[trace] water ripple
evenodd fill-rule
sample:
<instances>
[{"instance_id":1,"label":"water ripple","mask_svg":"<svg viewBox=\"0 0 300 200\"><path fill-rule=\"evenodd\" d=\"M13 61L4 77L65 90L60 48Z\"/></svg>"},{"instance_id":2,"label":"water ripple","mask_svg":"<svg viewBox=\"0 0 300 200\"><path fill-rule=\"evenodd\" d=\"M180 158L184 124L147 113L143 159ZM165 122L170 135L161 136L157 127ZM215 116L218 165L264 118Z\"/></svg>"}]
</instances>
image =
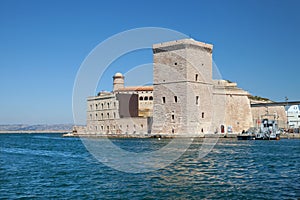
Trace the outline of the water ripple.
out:
<instances>
[{"instance_id":1,"label":"water ripple","mask_svg":"<svg viewBox=\"0 0 300 200\"><path fill-rule=\"evenodd\" d=\"M65 139L58 135L49 134L43 135L0 135L1 145L0 168L0 199L29 199L33 198L44 199L296 199L300 197L300 179L299 170L300 140L260 141L250 141L220 140L209 154L202 159L198 159L198 152L203 140L195 140L188 151L179 159L166 168L154 172L142 174L133 174L116 171L100 163L89 154L79 139L73 138ZM135 152L155 150L169 142L162 140L136 140L132 139L122 140L115 139L114 143L122 148Z\"/></svg>"}]
</instances>

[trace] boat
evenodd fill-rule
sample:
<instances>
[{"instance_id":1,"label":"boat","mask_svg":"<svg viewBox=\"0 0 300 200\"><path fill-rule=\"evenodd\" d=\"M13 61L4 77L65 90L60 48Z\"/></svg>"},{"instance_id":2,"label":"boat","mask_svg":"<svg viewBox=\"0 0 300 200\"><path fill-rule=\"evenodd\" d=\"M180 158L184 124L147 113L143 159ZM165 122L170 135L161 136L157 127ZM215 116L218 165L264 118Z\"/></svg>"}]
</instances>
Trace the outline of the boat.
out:
<instances>
[{"instance_id":1,"label":"boat","mask_svg":"<svg viewBox=\"0 0 300 200\"><path fill-rule=\"evenodd\" d=\"M237 139L240 140L255 140L255 134L252 133L247 131L248 132L243 131L242 133L237 135Z\"/></svg>"},{"instance_id":2,"label":"boat","mask_svg":"<svg viewBox=\"0 0 300 200\"><path fill-rule=\"evenodd\" d=\"M68 133L62 135L62 137L74 137L75 136L72 132L68 132Z\"/></svg>"},{"instance_id":3,"label":"boat","mask_svg":"<svg viewBox=\"0 0 300 200\"><path fill-rule=\"evenodd\" d=\"M255 134L255 139L258 140L279 140L280 138L280 130L278 129L278 125L276 120L271 120L266 118L262 120L260 127L256 133Z\"/></svg>"},{"instance_id":4,"label":"boat","mask_svg":"<svg viewBox=\"0 0 300 200\"><path fill-rule=\"evenodd\" d=\"M278 123L277 121L278 117L276 113L273 115L271 115L267 113L267 114L261 116L261 118L259 118L263 120L258 120L258 127L253 127L246 131L247 132L244 131L240 134L237 137L238 140L279 140L281 131L280 130L278 127Z\"/></svg>"}]
</instances>

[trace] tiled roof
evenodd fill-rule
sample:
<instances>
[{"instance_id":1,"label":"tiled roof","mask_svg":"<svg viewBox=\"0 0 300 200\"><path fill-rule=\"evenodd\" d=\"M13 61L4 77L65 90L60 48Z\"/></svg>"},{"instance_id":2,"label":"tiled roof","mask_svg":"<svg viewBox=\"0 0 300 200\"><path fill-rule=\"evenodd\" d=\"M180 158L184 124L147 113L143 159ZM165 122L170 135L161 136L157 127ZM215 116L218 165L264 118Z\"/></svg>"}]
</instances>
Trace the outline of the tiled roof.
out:
<instances>
[{"instance_id":1,"label":"tiled roof","mask_svg":"<svg viewBox=\"0 0 300 200\"><path fill-rule=\"evenodd\" d=\"M115 91L115 92L130 91L153 91L153 86L131 86L129 87L121 88Z\"/></svg>"}]
</instances>

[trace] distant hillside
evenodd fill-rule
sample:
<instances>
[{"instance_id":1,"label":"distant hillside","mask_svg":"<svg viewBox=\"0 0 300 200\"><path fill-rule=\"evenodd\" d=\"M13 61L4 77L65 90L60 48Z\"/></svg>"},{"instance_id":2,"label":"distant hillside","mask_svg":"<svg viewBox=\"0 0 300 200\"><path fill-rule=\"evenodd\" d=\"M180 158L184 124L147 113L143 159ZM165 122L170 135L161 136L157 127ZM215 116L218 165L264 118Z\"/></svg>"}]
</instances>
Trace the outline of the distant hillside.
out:
<instances>
[{"instance_id":1,"label":"distant hillside","mask_svg":"<svg viewBox=\"0 0 300 200\"><path fill-rule=\"evenodd\" d=\"M70 131L72 130L73 124L59 124L49 125L45 124L35 125L17 124L8 124L6 125L0 125L0 131Z\"/></svg>"}]
</instances>

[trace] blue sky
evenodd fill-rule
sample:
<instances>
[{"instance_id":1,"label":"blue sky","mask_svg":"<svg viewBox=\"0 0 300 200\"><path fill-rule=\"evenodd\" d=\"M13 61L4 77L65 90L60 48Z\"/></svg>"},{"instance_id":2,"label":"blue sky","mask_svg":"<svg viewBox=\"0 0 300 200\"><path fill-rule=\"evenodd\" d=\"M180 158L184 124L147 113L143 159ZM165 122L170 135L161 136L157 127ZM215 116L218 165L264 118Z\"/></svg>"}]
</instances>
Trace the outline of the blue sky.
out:
<instances>
[{"instance_id":1,"label":"blue sky","mask_svg":"<svg viewBox=\"0 0 300 200\"><path fill-rule=\"evenodd\" d=\"M1 93L0 108L0 124L25 123L32 124L49 123L72 123L72 90L77 71L85 58L98 44L114 34L130 29L142 27L163 27L179 31L201 41L214 44L213 57L224 79L237 82L239 86L252 94L269 98L275 101L284 101L285 95L291 100L300 100L299 83L300 68L299 63L300 52L299 48L300 44L300 1L294 0L259 0L227 1L223 0L167 1L91 1L25 0L0 0L0 89ZM131 55L125 56L113 65L111 70L106 73L105 81L100 82L99 89L111 90L111 77L116 70L123 72L140 64L152 62L152 56L151 51L142 51Z\"/></svg>"}]
</instances>

